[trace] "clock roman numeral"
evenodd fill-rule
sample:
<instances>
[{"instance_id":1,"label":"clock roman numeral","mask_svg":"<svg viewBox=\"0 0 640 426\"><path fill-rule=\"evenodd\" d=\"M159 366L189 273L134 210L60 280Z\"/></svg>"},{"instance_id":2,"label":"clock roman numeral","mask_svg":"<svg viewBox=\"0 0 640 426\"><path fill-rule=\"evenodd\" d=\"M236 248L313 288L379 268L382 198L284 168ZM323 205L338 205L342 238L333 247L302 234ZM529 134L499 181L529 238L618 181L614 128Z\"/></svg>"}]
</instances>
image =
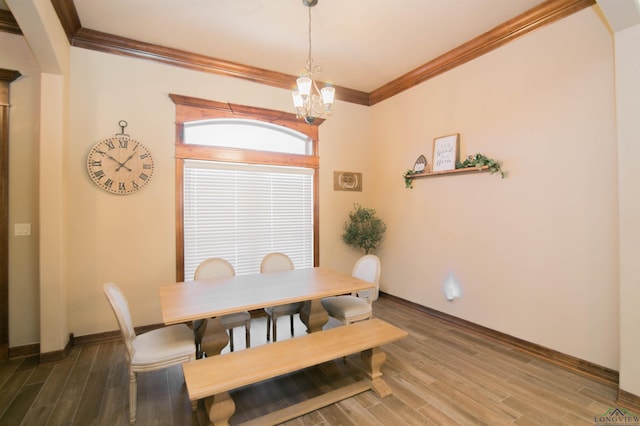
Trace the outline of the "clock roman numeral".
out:
<instances>
[{"instance_id":1,"label":"clock roman numeral","mask_svg":"<svg viewBox=\"0 0 640 426\"><path fill-rule=\"evenodd\" d=\"M122 191L126 191L126 187L124 182L119 182L118 187L119 190Z\"/></svg>"},{"instance_id":2,"label":"clock roman numeral","mask_svg":"<svg viewBox=\"0 0 640 426\"><path fill-rule=\"evenodd\" d=\"M139 187L139 185L134 181L132 181L132 185L134 190L137 190Z\"/></svg>"},{"instance_id":3,"label":"clock roman numeral","mask_svg":"<svg viewBox=\"0 0 640 426\"><path fill-rule=\"evenodd\" d=\"M113 180L111 179L107 179L103 185L105 187L110 189L111 188L113 184Z\"/></svg>"},{"instance_id":4,"label":"clock roman numeral","mask_svg":"<svg viewBox=\"0 0 640 426\"><path fill-rule=\"evenodd\" d=\"M128 146L128 139L119 139L119 148L127 148Z\"/></svg>"},{"instance_id":5,"label":"clock roman numeral","mask_svg":"<svg viewBox=\"0 0 640 426\"><path fill-rule=\"evenodd\" d=\"M99 180L105 177L105 174L103 170L98 170L94 172L93 171L93 175Z\"/></svg>"},{"instance_id":6,"label":"clock roman numeral","mask_svg":"<svg viewBox=\"0 0 640 426\"><path fill-rule=\"evenodd\" d=\"M115 146L113 141L112 140L109 140L105 141L106 146L111 150L115 149Z\"/></svg>"},{"instance_id":7,"label":"clock roman numeral","mask_svg":"<svg viewBox=\"0 0 640 426\"><path fill-rule=\"evenodd\" d=\"M143 164L143 169L150 169L152 168L151 164Z\"/></svg>"},{"instance_id":8,"label":"clock roman numeral","mask_svg":"<svg viewBox=\"0 0 640 426\"><path fill-rule=\"evenodd\" d=\"M143 153L145 154L140 155L140 159L145 159L149 157L149 154L147 153Z\"/></svg>"},{"instance_id":9,"label":"clock roman numeral","mask_svg":"<svg viewBox=\"0 0 640 426\"><path fill-rule=\"evenodd\" d=\"M144 173L141 173L138 177L144 181L145 181L150 177Z\"/></svg>"},{"instance_id":10,"label":"clock roman numeral","mask_svg":"<svg viewBox=\"0 0 640 426\"><path fill-rule=\"evenodd\" d=\"M101 167L102 163L101 165L101 160L94 160L91 162L91 166L94 167Z\"/></svg>"}]
</instances>

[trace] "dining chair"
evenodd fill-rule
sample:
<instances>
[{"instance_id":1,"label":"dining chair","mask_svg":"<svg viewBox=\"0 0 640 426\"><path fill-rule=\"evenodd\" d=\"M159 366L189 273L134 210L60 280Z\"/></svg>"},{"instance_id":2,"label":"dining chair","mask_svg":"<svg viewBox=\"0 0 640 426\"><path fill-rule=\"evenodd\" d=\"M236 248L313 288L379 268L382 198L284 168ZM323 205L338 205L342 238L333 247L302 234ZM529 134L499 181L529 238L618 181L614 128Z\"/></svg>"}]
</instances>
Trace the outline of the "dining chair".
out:
<instances>
[{"instance_id":1,"label":"dining chair","mask_svg":"<svg viewBox=\"0 0 640 426\"><path fill-rule=\"evenodd\" d=\"M235 271L233 267L227 260L220 258L209 258L200 263L196 269L194 276L194 280L200 280L220 278L231 277L235 276ZM245 326L245 336L246 348L250 348L250 336L251 316L248 311L245 311L236 313L224 315L220 317L221 322L229 334L230 351L234 352L234 341L233 328Z\"/></svg>"},{"instance_id":2,"label":"dining chair","mask_svg":"<svg viewBox=\"0 0 640 426\"><path fill-rule=\"evenodd\" d=\"M352 272L352 276L375 284L374 288L365 290L361 290L351 295L345 295L323 298L321 301L322 305L331 317L335 318L347 325L354 322L372 318L372 303L378 299L379 290L380 266L380 260L377 256L369 254L362 257L355 264Z\"/></svg>"},{"instance_id":3,"label":"dining chair","mask_svg":"<svg viewBox=\"0 0 640 426\"><path fill-rule=\"evenodd\" d=\"M136 335L134 330L127 300L121 290L115 283L104 283L103 290L116 317L125 344L129 375L129 406L130 410L129 419L130 423L135 423L136 419L137 397L137 373L157 370L195 360L196 350L192 331L184 324L173 325L152 330L148 332ZM192 403L192 409L197 407Z\"/></svg>"},{"instance_id":4,"label":"dining chair","mask_svg":"<svg viewBox=\"0 0 640 426\"><path fill-rule=\"evenodd\" d=\"M270 333L272 328L273 342L277 342L277 318L281 316L290 315L290 321L291 336L294 336L294 315L299 312L302 303L292 303L277 306L265 307L264 309L267 315L267 331L266 340L270 341ZM293 263L285 253L273 252L265 256L261 262L260 271L262 273L278 272L295 269Z\"/></svg>"}]
</instances>

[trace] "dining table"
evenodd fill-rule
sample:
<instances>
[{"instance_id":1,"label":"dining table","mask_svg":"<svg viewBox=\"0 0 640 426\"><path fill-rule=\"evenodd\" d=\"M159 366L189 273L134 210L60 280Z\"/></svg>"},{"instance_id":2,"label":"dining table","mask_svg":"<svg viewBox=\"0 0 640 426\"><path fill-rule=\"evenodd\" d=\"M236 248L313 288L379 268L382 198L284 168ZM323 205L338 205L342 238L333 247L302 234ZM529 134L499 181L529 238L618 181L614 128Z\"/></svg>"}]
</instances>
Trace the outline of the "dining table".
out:
<instances>
[{"instance_id":1,"label":"dining table","mask_svg":"<svg viewBox=\"0 0 640 426\"><path fill-rule=\"evenodd\" d=\"M305 325L308 333L320 331L328 321L328 314L321 304L322 298L353 293L357 291L373 288L375 284L326 267L312 267L276 272L249 274L223 278L188 281L170 284L159 287L162 321L167 325L193 322L201 319L204 328L198 330L203 346L208 356L219 354L228 342L228 335L220 320L221 315L261 309L266 307L301 302L300 318Z\"/></svg>"}]
</instances>

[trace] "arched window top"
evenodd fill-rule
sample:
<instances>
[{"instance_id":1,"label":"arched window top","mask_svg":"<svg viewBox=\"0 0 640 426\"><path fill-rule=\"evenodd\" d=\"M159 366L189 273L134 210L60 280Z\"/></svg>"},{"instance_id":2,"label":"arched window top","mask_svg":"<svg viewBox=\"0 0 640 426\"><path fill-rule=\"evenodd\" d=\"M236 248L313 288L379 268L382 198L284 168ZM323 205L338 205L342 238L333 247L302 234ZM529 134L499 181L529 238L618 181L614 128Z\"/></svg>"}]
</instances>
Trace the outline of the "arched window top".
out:
<instances>
[{"instance_id":1,"label":"arched window top","mask_svg":"<svg viewBox=\"0 0 640 426\"><path fill-rule=\"evenodd\" d=\"M183 143L228 148L235 148L264 151L304 155L311 155L313 147L312 140L309 136L287 127L261 121L244 119L222 118L192 121L184 123Z\"/></svg>"}]
</instances>

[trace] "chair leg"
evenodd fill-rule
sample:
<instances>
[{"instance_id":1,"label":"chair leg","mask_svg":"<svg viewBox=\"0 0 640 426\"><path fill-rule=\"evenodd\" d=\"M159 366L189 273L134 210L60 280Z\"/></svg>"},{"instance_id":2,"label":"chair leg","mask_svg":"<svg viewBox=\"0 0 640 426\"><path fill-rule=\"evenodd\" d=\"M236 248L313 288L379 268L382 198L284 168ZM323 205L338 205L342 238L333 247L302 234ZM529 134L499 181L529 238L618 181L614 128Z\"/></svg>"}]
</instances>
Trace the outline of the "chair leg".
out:
<instances>
[{"instance_id":1,"label":"chair leg","mask_svg":"<svg viewBox=\"0 0 640 426\"><path fill-rule=\"evenodd\" d=\"M274 315L272 319L272 334L273 340L271 341L276 342L277 340L277 316Z\"/></svg>"},{"instance_id":2,"label":"chair leg","mask_svg":"<svg viewBox=\"0 0 640 426\"><path fill-rule=\"evenodd\" d=\"M231 328L228 330L230 345L230 351L233 352L234 350L234 335L233 328Z\"/></svg>"},{"instance_id":3,"label":"chair leg","mask_svg":"<svg viewBox=\"0 0 640 426\"><path fill-rule=\"evenodd\" d=\"M245 335L246 347L247 349L250 348L250 330L251 320L247 320L245 323Z\"/></svg>"},{"instance_id":4,"label":"chair leg","mask_svg":"<svg viewBox=\"0 0 640 426\"><path fill-rule=\"evenodd\" d=\"M205 328L205 320L197 320L193 322L194 339L196 347L196 359L201 359L203 356L202 352L201 343L204 334Z\"/></svg>"},{"instance_id":5,"label":"chair leg","mask_svg":"<svg viewBox=\"0 0 640 426\"><path fill-rule=\"evenodd\" d=\"M270 337L271 321L272 319L270 315L267 315L267 322L266 333L267 331L266 340L269 341L270 341Z\"/></svg>"},{"instance_id":6,"label":"chair leg","mask_svg":"<svg viewBox=\"0 0 640 426\"><path fill-rule=\"evenodd\" d=\"M292 313L290 316L290 327L291 335L293 338L294 334L294 316Z\"/></svg>"},{"instance_id":7,"label":"chair leg","mask_svg":"<svg viewBox=\"0 0 640 426\"><path fill-rule=\"evenodd\" d=\"M136 423L137 396L137 388L136 373L130 371L129 380L129 394L130 398L129 399L130 410L129 423Z\"/></svg>"}]
</instances>

